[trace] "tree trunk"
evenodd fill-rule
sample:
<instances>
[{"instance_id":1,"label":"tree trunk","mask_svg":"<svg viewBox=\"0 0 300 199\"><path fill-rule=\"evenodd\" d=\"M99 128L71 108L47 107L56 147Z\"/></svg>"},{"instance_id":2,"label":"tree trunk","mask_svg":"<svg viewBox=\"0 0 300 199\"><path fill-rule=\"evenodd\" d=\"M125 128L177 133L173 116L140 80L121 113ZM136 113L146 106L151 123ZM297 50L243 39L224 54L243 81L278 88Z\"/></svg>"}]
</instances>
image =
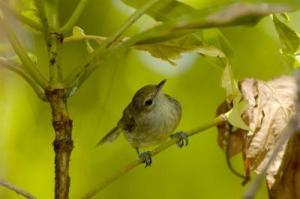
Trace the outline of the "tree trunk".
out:
<instances>
[{"instance_id":1,"label":"tree trunk","mask_svg":"<svg viewBox=\"0 0 300 199\"><path fill-rule=\"evenodd\" d=\"M52 110L52 121L53 127L55 131L55 139L53 143L55 154L55 199L68 199L69 197L70 178L69 175L69 164L71 153L73 148L72 131L72 121L69 116L67 109L67 103L65 97L65 89L53 89L51 90L47 90L46 94Z\"/></svg>"}]
</instances>

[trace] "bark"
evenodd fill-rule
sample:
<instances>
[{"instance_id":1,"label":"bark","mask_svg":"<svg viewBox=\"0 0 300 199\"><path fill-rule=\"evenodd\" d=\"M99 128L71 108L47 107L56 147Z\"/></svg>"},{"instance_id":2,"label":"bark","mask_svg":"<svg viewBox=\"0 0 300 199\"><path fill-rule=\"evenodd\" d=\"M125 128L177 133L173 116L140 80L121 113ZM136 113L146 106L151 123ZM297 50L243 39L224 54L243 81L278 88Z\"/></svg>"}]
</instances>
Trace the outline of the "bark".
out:
<instances>
[{"instance_id":1,"label":"bark","mask_svg":"<svg viewBox=\"0 0 300 199\"><path fill-rule=\"evenodd\" d=\"M55 154L55 199L68 199L69 197L70 180L69 173L69 164L71 153L73 148L72 131L72 121L69 116L67 108L67 103L65 97L65 89L53 89L47 91L46 94L49 102L51 106L52 114L52 121L53 127L55 131L55 139L53 143Z\"/></svg>"}]
</instances>

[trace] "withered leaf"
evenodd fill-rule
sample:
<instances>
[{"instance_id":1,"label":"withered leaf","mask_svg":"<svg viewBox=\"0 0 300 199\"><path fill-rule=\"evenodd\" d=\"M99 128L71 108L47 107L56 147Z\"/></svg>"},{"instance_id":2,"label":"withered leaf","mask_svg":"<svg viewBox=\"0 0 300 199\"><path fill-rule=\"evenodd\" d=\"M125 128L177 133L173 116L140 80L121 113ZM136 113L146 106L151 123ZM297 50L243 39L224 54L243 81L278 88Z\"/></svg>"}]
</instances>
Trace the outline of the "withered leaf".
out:
<instances>
[{"instance_id":1,"label":"withered leaf","mask_svg":"<svg viewBox=\"0 0 300 199\"><path fill-rule=\"evenodd\" d=\"M246 79L240 82L240 88L243 99L247 101L248 107L243 116L251 130L242 132L247 136L240 135L235 144L240 146L246 143L245 156L250 165L250 168L259 174L268 161L281 134L286 127L290 120L295 115L295 111L297 95L297 86L295 78L291 76L284 76L267 82L254 79ZM300 162L300 155L295 154L297 148L290 138L281 146L281 150L276 155L275 159L267 170L266 177L269 193L275 198L274 193L285 192L286 194L290 194L292 189L294 195L298 192L285 185L289 184L286 179L294 179L294 183L300 183L296 178L288 173L293 171L294 175L299 175L300 166L295 165L293 162ZM225 134L219 129L219 139L222 138L222 134ZM280 197L283 198L294 198L292 197ZM237 149L241 151L241 148L235 148ZM219 140L219 144L223 142Z\"/></svg>"}]
</instances>

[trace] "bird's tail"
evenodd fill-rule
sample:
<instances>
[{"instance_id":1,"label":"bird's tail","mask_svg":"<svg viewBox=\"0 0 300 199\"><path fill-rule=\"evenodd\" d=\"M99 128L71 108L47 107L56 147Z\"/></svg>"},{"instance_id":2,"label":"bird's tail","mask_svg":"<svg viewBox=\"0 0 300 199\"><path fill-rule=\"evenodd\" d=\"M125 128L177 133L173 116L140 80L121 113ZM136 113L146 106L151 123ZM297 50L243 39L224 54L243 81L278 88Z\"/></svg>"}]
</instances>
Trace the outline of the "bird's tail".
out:
<instances>
[{"instance_id":1,"label":"bird's tail","mask_svg":"<svg viewBox=\"0 0 300 199\"><path fill-rule=\"evenodd\" d=\"M120 134L122 132L120 128L117 126L111 130L98 142L96 146L99 146L104 144L110 142L114 141Z\"/></svg>"}]
</instances>

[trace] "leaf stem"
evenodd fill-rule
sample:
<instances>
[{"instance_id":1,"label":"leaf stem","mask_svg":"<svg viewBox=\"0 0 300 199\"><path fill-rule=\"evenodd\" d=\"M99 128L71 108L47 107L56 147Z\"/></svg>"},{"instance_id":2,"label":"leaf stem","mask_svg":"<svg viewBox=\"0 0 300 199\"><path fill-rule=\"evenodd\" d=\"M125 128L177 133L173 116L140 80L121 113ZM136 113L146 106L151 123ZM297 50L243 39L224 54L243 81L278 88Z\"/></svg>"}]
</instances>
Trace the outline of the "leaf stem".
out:
<instances>
[{"instance_id":1,"label":"leaf stem","mask_svg":"<svg viewBox=\"0 0 300 199\"><path fill-rule=\"evenodd\" d=\"M37 198L28 192L18 187L7 182L3 180L0 180L0 186L2 186L12 191L13 191L18 194L24 197L24 198L31 199L35 199Z\"/></svg>"},{"instance_id":2,"label":"leaf stem","mask_svg":"<svg viewBox=\"0 0 300 199\"><path fill-rule=\"evenodd\" d=\"M98 193L118 179L142 163L140 159L138 159L131 162L120 170L111 176L101 183L95 188L84 196L83 199L88 199L92 198ZM199 126L193 129L191 129L187 131L184 132L187 133L189 137L197 134L217 125L222 122L226 121L228 116L229 112L228 113L222 114L217 117L211 121L210 121ZM152 157L157 155L170 147L178 142L178 139L171 139L167 141L166 141L150 152L150 153Z\"/></svg>"},{"instance_id":3,"label":"leaf stem","mask_svg":"<svg viewBox=\"0 0 300 199\"><path fill-rule=\"evenodd\" d=\"M106 40L108 38L104 37L95 35L85 35L80 37L68 36L70 37L65 37L63 41L65 43L69 43L74 41L89 40L94 40L98 42L102 42Z\"/></svg>"},{"instance_id":4,"label":"leaf stem","mask_svg":"<svg viewBox=\"0 0 300 199\"><path fill-rule=\"evenodd\" d=\"M43 88L34 81L31 77L26 74L26 72L21 69L21 66L18 66L18 64L10 62L10 61L4 58L0 57L0 68L2 65L2 67L14 72L21 76L33 89L38 96L41 100L46 101L46 97Z\"/></svg>"},{"instance_id":5,"label":"leaf stem","mask_svg":"<svg viewBox=\"0 0 300 199\"><path fill-rule=\"evenodd\" d=\"M74 25L77 21L81 15L84 9L85 8L88 1L89 0L80 0L80 1L71 16L65 24L60 28L60 32L65 33L71 30Z\"/></svg>"},{"instance_id":6,"label":"leaf stem","mask_svg":"<svg viewBox=\"0 0 300 199\"><path fill-rule=\"evenodd\" d=\"M8 24L1 18L0 19L0 23L1 25L4 29L7 35L9 41L13 48L15 52L18 56L23 64L25 70L42 88L46 88L48 83L47 82L47 81L37 68L36 65L30 58L27 54L27 52L21 44L14 32Z\"/></svg>"}]
</instances>

